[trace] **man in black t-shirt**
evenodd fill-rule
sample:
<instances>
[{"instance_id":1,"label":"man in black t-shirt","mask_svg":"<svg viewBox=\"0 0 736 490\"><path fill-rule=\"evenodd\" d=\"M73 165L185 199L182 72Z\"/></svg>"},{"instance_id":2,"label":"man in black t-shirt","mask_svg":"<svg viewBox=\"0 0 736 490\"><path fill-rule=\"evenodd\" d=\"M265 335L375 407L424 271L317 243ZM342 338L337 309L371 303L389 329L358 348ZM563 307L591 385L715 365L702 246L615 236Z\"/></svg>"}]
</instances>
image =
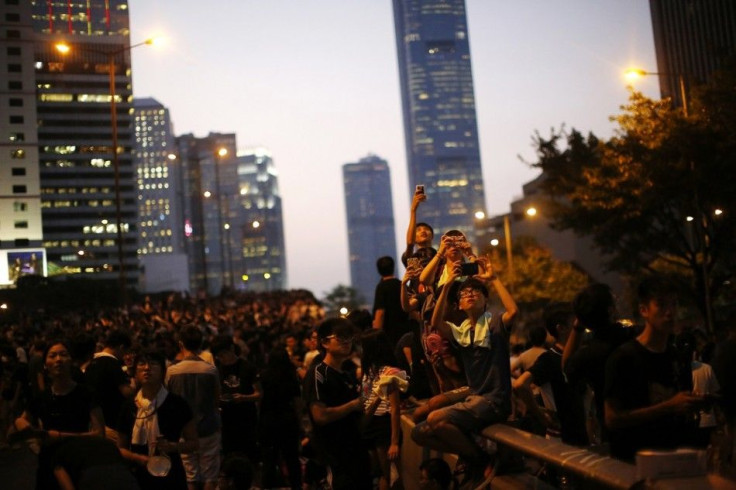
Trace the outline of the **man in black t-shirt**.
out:
<instances>
[{"instance_id":1,"label":"man in black t-shirt","mask_svg":"<svg viewBox=\"0 0 736 490\"><path fill-rule=\"evenodd\" d=\"M571 305L564 303L557 303L546 307L544 314L546 331L556 339L554 345L538 357L533 365L512 383L515 392L520 395L531 413L547 427L547 434L554 433L555 424L559 423L561 440L565 443L582 446L587 445L588 441L585 425L585 414L581 395L577 391L581 387L567 383L562 371L562 357L564 346L572 328L575 317ZM529 389L531 382L540 387L545 408L555 416L551 422L538 407Z\"/></svg>"},{"instance_id":2,"label":"man in black t-shirt","mask_svg":"<svg viewBox=\"0 0 736 490\"><path fill-rule=\"evenodd\" d=\"M373 311L373 328L382 329L386 334L392 346L395 346L400 338L409 331L409 316L401 307L401 281L394 276L395 263L392 257L385 256L378 259L377 266L378 271L381 276L381 280L377 286L375 291Z\"/></svg>"},{"instance_id":3,"label":"man in black t-shirt","mask_svg":"<svg viewBox=\"0 0 736 490\"><path fill-rule=\"evenodd\" d=\"M348 320L341 318L333 318L322 323L318 330L321 346L325 353L323 361L313 364L312 371L305 380L304 396L313 425L313 441L316 449L332 472L332 487L336 490L351 489L372 489L369 454L362 441L359 427L362 411L362 403L359 396L359 385L356 378L341 368L342 363L350 357L355 333L354 328Z\"/></svg>"},{"instance_id":4,"label":"man in black t-shirt","mask_svg":"<svg viewBox=\"0 0 736 490\"><path fill-rule=\"evenodd\" d=\"M257 412L255 403L262 397L257 382L257 373L255 367L244 359L236 355L233 339L228 336L220 336L212 343L211 351L216 360L220 382L220 403L222 426L222 445L224 454L228 454L236 451L245 453L252 461L258 458L256 429L257 425Z\"/></svg>"},{"instance_id":5,"label":"man in black t-shirt","mask_svg":"<svg viewBox=\"0 0 736 490\"><path fill-rule=\"evenodd\" d=\"M687 362L687 369L681 369L668 340L674 329L677 304L677 294L671 282L659 276L652 276L642 281L638 289L639 312L646 323L641 335L617 348L606 362L605 408L605 422L609 431L612 456L632 461L638 449L669 449L690 444L697 429L697 413L705 404L704 396L692 394L692 375Z\"/></svg>"},{"instance_id":6,"label":"man in black t-shirt","mask_svg":"<svg viewBox=\"0 0 736 490\"><path fill-rule=\"evenodd\" d=\"M118 427L116 426L120 416L120 411L126 399L131 399L134 395L135 391L131 385L123 369L122 357L126 349L131 347L131 339L128 334L120 331L113 331L106 338L103 350L95 354L85 371L85 382L90 390L96 403L100 405L105 420L107 437L115 439Z\"/></svg>"}]
</instances>

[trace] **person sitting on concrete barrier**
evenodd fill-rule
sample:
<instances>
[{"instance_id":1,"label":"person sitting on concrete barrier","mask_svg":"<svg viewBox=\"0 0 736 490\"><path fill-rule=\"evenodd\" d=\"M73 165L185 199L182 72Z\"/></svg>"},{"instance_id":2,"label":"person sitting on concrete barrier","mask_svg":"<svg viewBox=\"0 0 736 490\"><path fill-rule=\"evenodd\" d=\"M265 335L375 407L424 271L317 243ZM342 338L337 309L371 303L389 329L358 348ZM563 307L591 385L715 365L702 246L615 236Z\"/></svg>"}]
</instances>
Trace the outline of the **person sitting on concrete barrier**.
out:
<instances>
[{"instance_id":1,"label":"person sitting on concrete barrier","mask_svg":"<svg viewBox=\"0 0 736 490\"><path fill-rule=\"evenodd\" d=\"M511 411L511 394L509 350L509 335L513 321L518 311L515 301L493 271L490 258L480 258L479 274L466 280L458 289L458 297L460 308L468 317L460 326L444 320L450 287L442 288L432 319L432 324L440 334L458 347L471 393L462 401L429 413L427 421L417 425L411 434L416 443L438 450L457 454L467 462L471 469L470 473L474 479L491 471L489 454L482 451L469 435L491 424L506 421ZM501 315L486 310L490 285L497 291L505 310ZM447 284L451 284L461 276L460 262L453 262L448 269Z\"/></svg>"}]
</instances>

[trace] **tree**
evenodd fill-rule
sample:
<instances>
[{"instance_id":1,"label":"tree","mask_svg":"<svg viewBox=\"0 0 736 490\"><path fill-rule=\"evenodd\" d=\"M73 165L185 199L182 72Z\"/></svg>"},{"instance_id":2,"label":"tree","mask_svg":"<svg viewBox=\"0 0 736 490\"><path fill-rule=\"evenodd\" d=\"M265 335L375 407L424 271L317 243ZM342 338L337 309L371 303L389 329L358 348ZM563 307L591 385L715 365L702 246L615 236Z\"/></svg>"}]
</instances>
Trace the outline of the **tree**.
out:
<instances>
[{"instance_id":1,"label":"tree","mask_svg":"<svg viewBox=\"0 0 736 490\"><path fill-rule=\"evenodd\" d=\"M572 301L576 293L589 283L589 276L573 264L553 258L549 250L536 242L532 237L520 236L513 241L512 249L513 253L512 259L514 271L513 280L509 277L506 261L500 258L505 256L505 247L501 245L491 251L494 267L503 283L512 288L514 300L518 303L536 303L540 305L556 301Z\"/></svg>"},{"instance_id":2,"label":"tree","mask_svg":"<svg viewBox=\"0 0 736 490\"><path fill-rule=\"evenodd\" d=\"M736 192L732 189L736 176L736 97L733 92L734 78L733 74L717 78L714 84L693 92L689 115L671 107L669 100L654 101L632 91L622 113L610 119L617 124L615 135L607 141L599 140L594 134L583 135L576 130L553 130L547 140L537 133L534 139L538 159L532 165L543 170L543 188L550 198L554 227L592 236L596 247L606 254L608 268L633 275L666 269L688 283L708 321L711 301L736 270L736 257L733 245L736 226Z\"/></svg>"},{"instance_id":3,"label":"tree","mask_svg":"<svg viewBox=\"0 0 736 490\"><path fill-rule=\"evenodd\" d=\"M323 301L329 311L338 311L341 307L345 307L351 311L360 308L364 301L356 289L342 284L339 284L330 291L324 293Z\"/></svg>"}]
</instances>

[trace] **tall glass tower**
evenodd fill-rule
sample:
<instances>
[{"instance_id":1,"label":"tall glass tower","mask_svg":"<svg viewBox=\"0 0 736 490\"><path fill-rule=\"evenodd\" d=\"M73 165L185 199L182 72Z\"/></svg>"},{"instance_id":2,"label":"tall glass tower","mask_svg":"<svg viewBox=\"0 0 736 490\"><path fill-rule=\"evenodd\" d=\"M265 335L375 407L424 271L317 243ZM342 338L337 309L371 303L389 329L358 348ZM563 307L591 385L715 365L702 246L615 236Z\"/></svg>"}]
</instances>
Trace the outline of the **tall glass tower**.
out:
<instances>
[{"instance_id":1,"label":"tall glass tower","mask_svg":"<svg viewBox=\"0 0 736 490\"><path fill-rule=\"evenodd\" d=\"M271 153L267 148L255 147L238 153L238 194L237 227L233 230L240 245L242 260L242 266L239 285L249 291L267 291L287 289L287 277L282 205L282 200L278 185L278 175L274 165Z\"/></svg>"},{"instance_id":2,"label":"tall glass tower","mask_svg":"<svg viewBox=\"0 0 736 490\"><path fill-rule=\"evenodd\" d=\"M409 181L411 196L417 184L423 184L428 198L420 209L419 220L429 222L439 234L454 228L472 235L475 212L485 211L485 199L480 156L465 4L464 0L393 0Z\"/></svg>"},{"instance_id":3,"label":"tall glass tower","mask_svg":"<svg viewBox=\"0 0 736 490\"><path fill-rule=\"evenodd\" d=\"M361 294L364 304L372 305L375 288L380 278L375 265L378 258L387 255L396 259L396 245L389 168L386 161L374 155L370 155L354 163L343 164L343 177L346 207L351 284Z\"/></svg>"}]
</instances>

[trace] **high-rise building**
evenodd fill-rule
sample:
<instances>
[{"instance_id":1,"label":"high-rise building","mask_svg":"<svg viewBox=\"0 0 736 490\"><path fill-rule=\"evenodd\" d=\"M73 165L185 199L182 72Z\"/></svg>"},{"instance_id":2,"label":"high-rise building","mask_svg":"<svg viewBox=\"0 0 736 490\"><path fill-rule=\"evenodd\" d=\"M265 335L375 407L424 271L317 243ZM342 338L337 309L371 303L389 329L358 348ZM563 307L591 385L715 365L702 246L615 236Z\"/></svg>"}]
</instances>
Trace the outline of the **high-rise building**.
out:
<instances>
[{"instance_id":1,"label":"high-rise building","mask_svg":"<svg viewBox=\"0 0 736 490\"><path fill-rule=\"evenodd\" d=\"M482 175L466 12L464 0L393 0L394 16L402 101L410 193L412 196L416 185L424 185L428 199L420 209L420 220L428 222L440 233L456 228L471 236L473 231L475 212L485 212L485 199Z\"/></svg>"},{"instance_id":2,"label":"high-rise building","mask_svg":"<svg viewBox=\"0 0 736 490\"><path fill-rule=\"evenodd\" d=\"M270 151L264 148L257 147L238 153L237 166L239 192L237 226L230 229L242 243L242 262L241 278L245 289L251 291L267 291L287 288L287 275L283 224L282 201L278 185L278 177Z\"/></svg>"},{"instance_id":3,"label":"high-rise building","mask_svg":"<svg viewBox=\"0 0 736 490\"><path fill-rule=\"evenodd\" d=\"M351 285L359 292L365 304L370 305L373 301L375 287L380 279L376 267L376 261L379 257L388 255L396 259L396 246L393 209L389 167L386 161L374 155L370 155L354 163L343 164L343 177L346 207Z\"/></svg>"},{"instance_id":4,"label":"high-rise building","mask_svg":"<svg viewBox=\"0 0 736 490\"><path fill-rule=\"evenodd\" d=\"M21 276L31 274L45 275L45 252L42 246L42 232L39 166L39 150L36 119L36 92L34 68L32 13L30 3L23 2L4 2L0 19L0 103L0 287L15 284Z\"/></svg>"},{"instance_id":5,"label":"high-rise building","mask_svg":"<svg viewBox=\"0 0 736 490\"><path fill-rule=\"evenodd\" d=\"M49 260L49 273L83 274L96 279L123 280L127 287L136 287L138 282L137 241L137 191L132 154L132 90L127 0L93 0L81 2L31 0L35 41L35 86L23 90L35 89L37 100L37 116L39 159L43 232L43 243ZM113 69L117 117L112 116L110 83L110 70ZM63 40L69 48L67 53L59 52L54 45Z\"/></svg>"},{"instance_id":6,"label":"high-rise building","mask_svg":"<svg viewBox=\"0 0 736 490\"><path fill-rule=\"evenodd\" d=\"M134 98L134 131L135 135L134 162L137 174L138 234L138 255L141 267L140 289L145 292L172 291L189 291L189 283L187 257L184 253L184 222L182 216L181 182L182 178L174 144L173 126L168 109L154 98Z\"/></svg>"},{"instance_id":7,"label":"high-rise building","mask_svg":"<svg viewBox=\"0 0 736 490\"><path fill-rule=\"evenodd\" d=\"M725 60L736 55L736 3L732 0L650 0L650 4L660 89L663 98L670 97L676 106L682 106L682 88L687 92L692 86L708 82L712 73L720 68Z\"/></svg>"},{"instance_id":8,"label":"high-rise building","mask_svg":"<svg viewBox=\"0 0 736 490\"><path fill-rule=\"evenodd\" d=\"M210 294L218 294L225 288L240 288L242 279L242 248L238 238L232 231L237 221L239 194L237 173L236 144L235 134L211 133L202 139L189 134L178 136L175 143L178 164L182 173L182 214L184 226L184 247L188 260L191 292L205 291Z\"/></svg>"}]
</instances>

